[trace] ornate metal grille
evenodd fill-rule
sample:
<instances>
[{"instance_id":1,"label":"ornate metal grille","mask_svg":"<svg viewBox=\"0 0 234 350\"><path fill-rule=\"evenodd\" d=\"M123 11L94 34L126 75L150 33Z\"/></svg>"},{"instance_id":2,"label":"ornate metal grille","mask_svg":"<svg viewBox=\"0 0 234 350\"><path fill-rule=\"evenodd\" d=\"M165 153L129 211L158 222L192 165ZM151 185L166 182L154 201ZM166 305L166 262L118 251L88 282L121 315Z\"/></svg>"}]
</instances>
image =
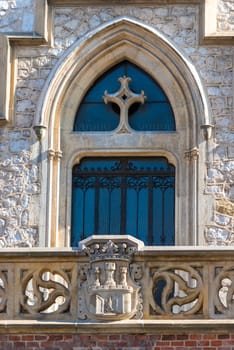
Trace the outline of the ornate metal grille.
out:
<instances>
[{"instance_id":1,"label":"ornate metal grille","mask_svg":"<svg viewBox=\"0 0 234 350\"><path fill-rule=\"evenodd\" d=\"M79 241L93 234L130 234L142 240L148 245L174 245L174 209L175 169L173 165L168 163L167 159L163 157L149 157L145 158L123 157L118 158L84 158L81 163L73 168L73 198L72 221L72 246L76 246Z\"/></svg>"}]
</instances>

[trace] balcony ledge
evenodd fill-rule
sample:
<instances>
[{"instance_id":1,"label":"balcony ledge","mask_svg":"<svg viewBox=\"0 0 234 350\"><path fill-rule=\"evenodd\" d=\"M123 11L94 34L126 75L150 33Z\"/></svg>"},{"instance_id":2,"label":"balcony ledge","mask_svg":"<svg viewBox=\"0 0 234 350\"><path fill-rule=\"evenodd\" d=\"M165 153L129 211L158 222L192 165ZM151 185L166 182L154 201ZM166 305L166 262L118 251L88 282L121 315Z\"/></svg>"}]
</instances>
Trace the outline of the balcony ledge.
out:
<instances>
[{"instance_id":1,"label":"balcony ledge","mask_svg":"<svg viewBox=\"0 0 234 350\"><path fill-rule=\"evenodd\" d=\"M187 332L210 332L218 333L216 332L228 334L233 330L234 324L234 320L227 319L217 320L198 320L190 319L184 320L161 320L147 321L133 320L113 322L104 323L82 322L70 321L66 322L62 321L22 320L14 320L0 321L0 334L7 333L12 333L42 334L40 333L51 334L67 333L74 334L134 334L162 334L171 334Z\"/></svg>"}]
</instances>

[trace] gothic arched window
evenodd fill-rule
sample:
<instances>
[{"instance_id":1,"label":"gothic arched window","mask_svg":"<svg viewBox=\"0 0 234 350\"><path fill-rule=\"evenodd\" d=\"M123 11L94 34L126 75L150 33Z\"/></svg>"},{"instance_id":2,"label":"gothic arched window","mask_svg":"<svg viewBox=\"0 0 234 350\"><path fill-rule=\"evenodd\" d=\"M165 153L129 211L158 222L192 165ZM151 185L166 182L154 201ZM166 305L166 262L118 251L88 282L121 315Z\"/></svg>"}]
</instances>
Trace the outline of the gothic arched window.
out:
<instances>
[{"instance_id":1,"label":"gothic arched window","mask_svg":"<svg viewBox=\"0 0 234 350\"><path fill-rule=\"evenodd\" d=\"M175 167L169 163L166 157L157 157L147 156L143 157L128 155L116 157L86 157L73 167L72 218L71 245L76 246L79 241L93 234L130 234L142 240L148 245L173 245L175 240ZM175 118L169 100L159 85L146 72L127 61L124 61L114 67L99 78L86 94L78 109L74 124L74 131L83 132L104 132L127 133L136 132L140 133L151 132L175 132Z\"/></svg>"}]
</instances>

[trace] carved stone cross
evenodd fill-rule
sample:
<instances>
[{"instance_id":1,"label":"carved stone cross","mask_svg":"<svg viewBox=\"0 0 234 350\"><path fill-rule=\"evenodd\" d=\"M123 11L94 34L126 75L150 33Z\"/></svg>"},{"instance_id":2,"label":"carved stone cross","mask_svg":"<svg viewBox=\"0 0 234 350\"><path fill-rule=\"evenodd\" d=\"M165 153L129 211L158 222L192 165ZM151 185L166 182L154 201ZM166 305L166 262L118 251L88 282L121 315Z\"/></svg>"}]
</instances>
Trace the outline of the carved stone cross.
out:
<instances>
[{"instance_id":1,"label":"carved stone cross","mask_svg":"<svg viewBox=\"0 0 234 350\"><path fill-rule=\"evenodd\" d=\"M118 80L121 84L120 88L116 93L108 94L107 89L104 93L103 99L104 99L105 104L109 103L110 102L114 103L118 105L120 109L120 123L117 132L125 133L129 133L130 132L130 128L128 122L128 112L130 107L135 103L139 103L143 104L146 98L145 94L144 96L144 91L142 90L140 94L137 94L130 90L129 85L131 81L130 77L123 76L118 79Z\"/></svg>"}]
</instances>

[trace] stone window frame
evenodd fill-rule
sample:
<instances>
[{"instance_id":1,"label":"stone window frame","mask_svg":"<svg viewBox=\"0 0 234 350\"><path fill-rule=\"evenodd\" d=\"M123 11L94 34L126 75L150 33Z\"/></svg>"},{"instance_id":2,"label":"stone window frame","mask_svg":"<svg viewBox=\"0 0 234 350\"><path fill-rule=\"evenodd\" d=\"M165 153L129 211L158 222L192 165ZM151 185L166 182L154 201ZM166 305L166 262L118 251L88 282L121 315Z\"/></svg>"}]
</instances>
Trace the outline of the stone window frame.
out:
<instances>
[{"instance_id":1,"label":"stone window frame","mask_svg":"<svg viewBox=\"0 0 234 350\"><path fill-rule=\"evenodd\" d=\"M211 219L211 211L207 210L204 216L204 208L207 204L207 198L204 194L204 185L203 181L205 169L206 153L209 142L212 124L208 101L199 76L194 67L187 57L174 46L166 37L156 30L138 21L126 17L122 17L101 26L71 46L53 69L43 90L39 102L34 127L39 137L48 129L47 137L41 139L42 152L47 152L49 159L43 158L42 167L47 174L47 178L42 184L42 192L41 199L43 204L41 213L42 217L46 217L46 226L40 227L41 245L63 247L69 246L70 242L72 165L79 163L80 159L86 156L121 156L130 155L165 156L176 168L176 200L175 227L176 245L191 245L204 244L204 227ZM146 132L139 137L139 132L128 134L116 134L112 132L103 132L85 134L72 131L75 114L79 105L85 94L100 75L122 60L128 60L143 69L158 82L168 97L175 115L176 125L176 133ZM204 131L205 139L201 131L202 127Z\"/></svg>"}]
</instances>

